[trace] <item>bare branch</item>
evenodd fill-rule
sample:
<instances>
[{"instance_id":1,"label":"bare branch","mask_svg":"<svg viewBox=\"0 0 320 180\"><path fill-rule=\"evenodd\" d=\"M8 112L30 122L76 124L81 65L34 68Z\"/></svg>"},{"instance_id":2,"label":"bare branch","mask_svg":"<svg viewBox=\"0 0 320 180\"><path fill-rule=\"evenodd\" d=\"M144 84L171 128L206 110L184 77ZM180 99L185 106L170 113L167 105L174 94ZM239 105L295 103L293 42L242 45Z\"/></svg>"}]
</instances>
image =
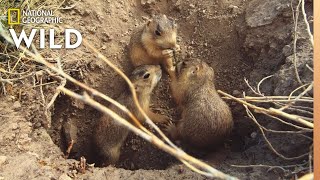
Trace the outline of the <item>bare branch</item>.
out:
<instances>
[{"instance_id":1,"label":"bare branch","mask_svg":"<svg viewBox=\"0 0 320 180\"><path fill-rule=\"evenodd\" d=\"M218 94L219 93L233 100L237 101L237 102L247 106L256 111L254 112L262 113L266 113L268 114L281 116L285 118L287 118L296 122L300 124L306 125L305 126L313 129L314 125L314 124L307 121L301 118L296 115L292 115L281 111L282 110L271 108L267 109L260 107L256 106L245 101L235 97L220 90L218 90Z\"/></svg>"},{"instance_id":2,"label":"bare branch","mask_svg":"<svg viewBox=\"0 0 320 180\"><path fill-rule=\"evenodd\" d=\"M249 109L247 105L243 104L243 105L245 108L248 115L254 122L259 128L262 134L270 149L277 155L282 158L286 160L293 160L300 159L309 155L309 152L296 157L287 157L277 151L273 146L266 136L264 130L258 122L255 117Z\"/></svg>"},{"instance_id":3,"label":"bare branch","mask_svg":"<svg viewBox=\"0 0 320 180\"><path fill-rule=\"evenodd\" d=\"M302 0L301 5L302 12L304 21L306 25L306 29L308 33L309 37L309 40L312 46L313 47L314 47L314 43L313 36L311 32L309 22L308 24L307 16L305 10L305 0Z\"/></svg>"}]
</instances>

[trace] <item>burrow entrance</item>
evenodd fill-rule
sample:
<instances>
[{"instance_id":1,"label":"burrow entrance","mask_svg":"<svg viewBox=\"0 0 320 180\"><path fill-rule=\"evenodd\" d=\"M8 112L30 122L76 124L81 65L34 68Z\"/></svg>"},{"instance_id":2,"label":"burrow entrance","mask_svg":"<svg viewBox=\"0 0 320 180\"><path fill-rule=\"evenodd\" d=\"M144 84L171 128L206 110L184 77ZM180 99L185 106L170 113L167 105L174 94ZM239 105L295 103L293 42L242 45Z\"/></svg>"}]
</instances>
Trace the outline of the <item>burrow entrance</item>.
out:
<instances>
[{"instance_id":1,"label":"burrow entrance","mask_svg":"<svg viewBox=\"0 0 320 180\"><path fill-rule=\"evenodd\" d=\"M205 61L214 68L216 76L216 87L235 96L241 96L242 91L248 92L248 88L243 79L248 77L252 82L257 82L267 75L274 74L286 63L287 52L284 47L292 42L290 34L292 27L290 23L291 16L286 15L286 10L270 24L261 25L261 27L247 27L245 20L245 9L247 4L242 1L235 0L228 2L221 1L212 3L205 1L196 5L198 9L194 9L194 4L182 3L179 11L167 12L169 16L176 18L179 25L179 43L183 49L178 58L196 57ZM90 107L65 96L61 96L56 102L52 118L52 127L50 134L55 143L65 152L71 139L76 140L69 158L79 159L83 155L90 164L98 162L97 155L92 135L97 120L101 117L101 113ZM245 164L265 162L272 164L279 164L279 159L274 155L270 151L260 135L255 124L247 117L242 106L227 100L232 110L235 124L233 135L226 142L228 152L225 156L225 160L231 163ZM116 167L133 170L140 169L165 169L172 164L179 163L176 159L133 134L130 134L122 148L121 155ZM77 64L70 62L69 67L77 66L80 70L71 75L88 84L113 98L117 97L125 89L125 82L104 64L83 56L84 60ZM178 120L179 116L177 109L171 98L168 83L168 77L164 76L152 96L152 109L162 108L163 112L174 120ZM132 70L125 51L126 43L118 42L114 38L106 43L107 48L105 53L128 75ZM274 135L273 138L279 147L284 147L283 153L291 147L288 136ZM273 95L275 87L282 81L266 81L262 88L268 94ZM185 150L204 160L210 159L211 153L198 151L195 152L187 148ZM300 144L293 153L302 152L301 141L296 139L296 144ZM77 92L82 93L80 89L70 84L66 85ZM127 33L121 41L127 42L130 37ZM265 126L273 122L266 118L263 122ZM96 40L99 45L101 34L97 34ZM207 7L221 7L216 11ZM130 23L135 22L130 18L126 20ZM235 4L238 6L230 6L230 2ZM112 58L116 51L117 57ZM267 8L264 13L268 13Z\"/></svg>"}]
</instances>

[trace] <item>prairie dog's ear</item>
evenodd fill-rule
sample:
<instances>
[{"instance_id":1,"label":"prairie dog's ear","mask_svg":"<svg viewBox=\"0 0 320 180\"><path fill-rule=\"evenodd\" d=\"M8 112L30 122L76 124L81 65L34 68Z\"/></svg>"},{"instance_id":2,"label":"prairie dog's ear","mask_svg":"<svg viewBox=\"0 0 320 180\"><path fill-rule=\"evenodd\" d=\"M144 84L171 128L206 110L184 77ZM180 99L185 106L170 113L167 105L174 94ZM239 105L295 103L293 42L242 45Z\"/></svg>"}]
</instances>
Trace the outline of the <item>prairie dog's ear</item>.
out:
<instances>
[{"instance_id":1,"label":"prairie dog's ear","mask_svg":"<svg viewBox=\"0 0 320 180\"><path fill-rule=\"evenodd\" d=\"M203 61L203 65L202 65L204 69L204 73L206 73L208 78L210 79L208 80L214 80L214 74L215 72L213 68L204 62Z\"/></svg>"},{"instance_id":2,"label":"prairie dog's ear","mask_svg":"<svg viewBox=\"0 0 320 180\"><path fill-rule=\"evenodd\" d=\"M196 66L196 69L195 69L197 73L199 72L201 71L199 70L204 68L201 66Z\"/></svg>"},{"instance_id":3,"label":"prairie dog's ear","mask_svg":"<svg viewBox=\"0 0 320 180\"><path fill-rule=\"evenodd\" d=\"M177 26L177 25L174 18L170 17L168 18L172 23L173 27L176 28Z\"/></svg>"},{"instance_id":4,"label":"prairie dog's ear","mask_svg":"<svg viewBox=\"0 0 320 180\"><path fill-rule=\"evenodd\" d=\"M149 30L153 28L151 28L152 22L152 20L148 20L145 26L145 31L151 31Z\"/></svg>"}]
</instances>

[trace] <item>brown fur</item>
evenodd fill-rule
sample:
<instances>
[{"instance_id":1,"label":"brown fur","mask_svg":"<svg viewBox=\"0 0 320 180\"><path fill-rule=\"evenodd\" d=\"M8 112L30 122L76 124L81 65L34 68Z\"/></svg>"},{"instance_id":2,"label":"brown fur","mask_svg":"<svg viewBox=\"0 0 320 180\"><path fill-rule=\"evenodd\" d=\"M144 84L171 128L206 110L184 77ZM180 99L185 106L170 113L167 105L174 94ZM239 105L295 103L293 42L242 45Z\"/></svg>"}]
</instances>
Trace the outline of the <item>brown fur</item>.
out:
<instances>
[{"instance_id":1,"label":"brown fur","mask_svg":"<svg viewBox=\"0 0 320 180\"><path fill-rule=\"evenodd\" d=\"M131 61L134 66L145 65L145 64L162 65L166 70L170 74L174 69L172 61L173 51L175 50L179 50L180 47L177 45L176 40L177 30L177 26L174 21L168 18L164 15L156 16L145 25L137 31L133 33L130 41L129 48L129 53ZM160 33L158 36L156 33L157 29Z\"/></svg>"},{"instance_id":2,"label":"brown fur","mask_svg":"<svg viewBox=\"0 0 320 180\"><path fill-rule=\"evenodd\" d=\"M231 132L233 125L232 115L228 106L220 97L216 91L214 84L214 70L204 62L199 60L191 60L185 62L179 63L177 69L178 69L177 76L172 80L171 87L174 98L182 110L181 119L176 126L172 125L168 128L173 139L181 139L187 143L200 148L204 148L211 147L223 141Z\"/></svg>"},{"instance_id":3,"label":"brown fur","mask_svg":"<svg viewBox=\"0 0 320 180\"><path fill-rule=\"evenodd\" d=\"M97 147L98 147L100 156L101 156L103 165L115 164L118 160L120 155L120 149L127 136L129 132L127 128L119 124L108 116L104 115L99 121L96 126L95 136L94 136ZM149 110L150 95L152 91L157 84L161 77L161 70L160 66L150 65L143 65L145 66L140 66L133 71L131 78L136 90L139 103L152 120L156 122L163 122L167 120L164 116L154 113ZM125 92L121 94L117 101L128 108L139 120L143 121L142 114L138 110L135 105L130 91L126 90ZM130 120L128 116L123 112L116 107L113 105L109 108L125 119ZM147 74L149 74L149 78L145 78Z\"/></svg>"}]
</instances>

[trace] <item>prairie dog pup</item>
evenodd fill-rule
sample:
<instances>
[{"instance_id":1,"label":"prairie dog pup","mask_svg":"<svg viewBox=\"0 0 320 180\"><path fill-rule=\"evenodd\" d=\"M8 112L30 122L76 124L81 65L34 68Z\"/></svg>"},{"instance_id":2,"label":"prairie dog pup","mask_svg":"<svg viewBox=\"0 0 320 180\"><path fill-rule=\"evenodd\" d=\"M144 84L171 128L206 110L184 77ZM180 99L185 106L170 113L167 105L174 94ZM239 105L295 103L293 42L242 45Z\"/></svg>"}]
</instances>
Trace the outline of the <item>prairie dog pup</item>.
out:
<instances>
[{"instance_id":1,"label":"prairie dog pup","mask_svg":"<svg viewBox=\"0 0 320 180\"><path fill-rule=\"evenodd\" d=\"M232 115L228 106L220 97L216 91L214 84L214 72L212 68L208 66L205 62L196 59L178 63L177 68L177 76L172 80L171 87L174 99L182 109L181 119L176 126L172 124L168 127L169 133L173 139L180 139L188 144L193 145L199 148L207 148L222 142L231 132L233 125Z\"/></svg>"},{"instance_id":2,"label":"prairie dog pup","mask_svg":"<svg viewBox=\"0 0 320 180\"><path fill-rule=\"evenodd\" d=\"M135 66L150 64L157 65L161 64L169 74L170 76L174 73L174 69L172 59L174 51L180 50L180 46L177 43L177 27L176 23L165 15L160 15L153 17L153 19L148 21L144 26L135 32L133 34L130 41L129 48L129 53L132 64Z\"/></svg>"},{"instance_id":3,"label":"prairie dog pup","mask_svg":"<svg viewBox=\"0 0 320 180\"><path fill-rule=\"evenodd\" d=\"M119 124L110 117L104 114L97 123L94 137L96 145L99 150L99 155L101 156L103 165L115 164L118 160L120 155L120 149L128 134L129 130L125 127ZM165 116L153 113L149 109L150 96L154 88L157 84L161 78L162 74L161 69L159 65L144 65L136 68L132 73L131 78L130 78L134 85L137 93L138 100L140 104L143 109L152 120L156 122L162 122L166 121ZM139 111L136 107L133 100L132 95L129 89L120 95L117 101L125 106L141 121L144 119ZM113 105L109 108L129 121L129 117L123 112Z\"/></svg>"}]
</instances>

